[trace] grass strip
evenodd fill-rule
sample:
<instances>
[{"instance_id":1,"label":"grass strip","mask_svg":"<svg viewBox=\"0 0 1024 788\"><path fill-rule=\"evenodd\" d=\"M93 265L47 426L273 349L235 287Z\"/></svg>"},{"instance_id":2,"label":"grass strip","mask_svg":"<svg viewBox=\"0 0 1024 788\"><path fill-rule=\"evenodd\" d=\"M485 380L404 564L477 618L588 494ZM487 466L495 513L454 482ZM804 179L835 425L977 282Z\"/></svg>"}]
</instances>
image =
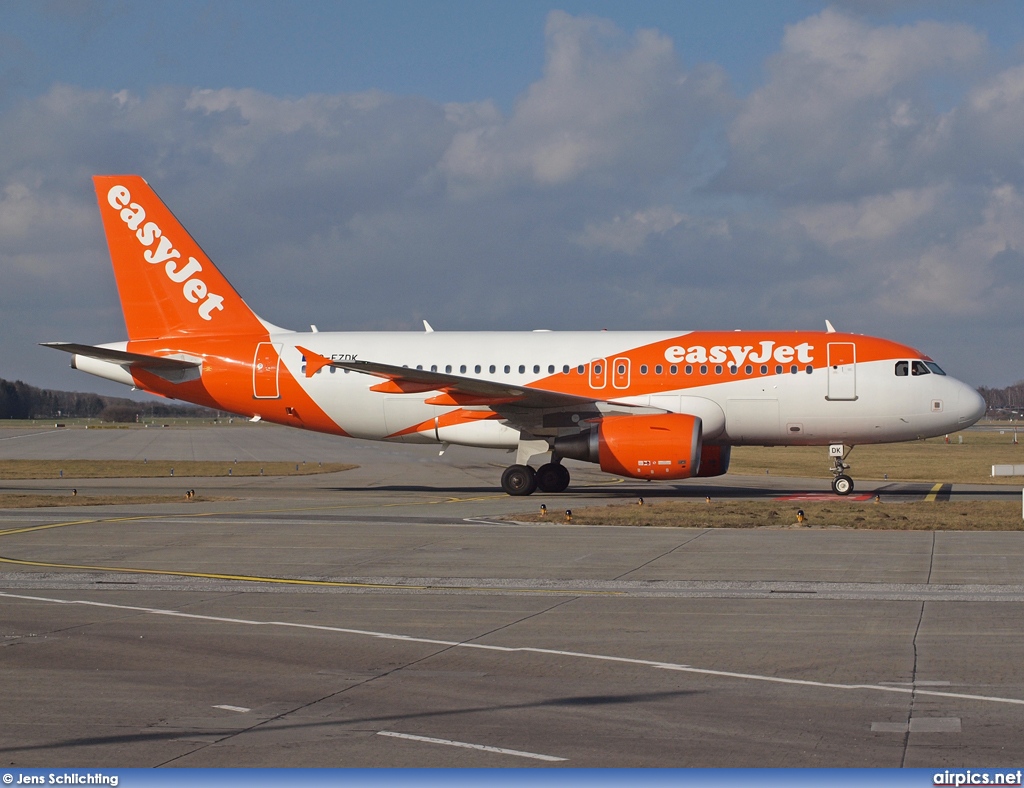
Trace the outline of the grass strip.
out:
<instances>
[{"instance_id":1,"label":"grass strip","mask_svg":"<svg viewBox=\"0 0 1024 788\"><path fill-rule=\"evenodd\" d=\"M1024 464L1024 443L1013 444L1013 430L995 431L967 431L951 435L949 444L941 437L902 443L857 446L850 454L848 461L852 467L849 473L855 480L875 480L928 481L959 484L970 483L1015 484L1024 483L1021 477L991 477L991 466L998 464ZM729 472L733 474L817 478L832 478L829 469L831 464L826 446L759 447L742 446L733 448Z\"/></svg>"},{"instance_id":2,"label":"grass strip","mask_svg":"<svg viewBox=\"0 0 1024 788\"><path fill-rule=\"evenodd\" d=\"M849 501L823 502L740 501L722 500L708 503L702 500L664 501L596 506L572 510L572 523L582 525L614 525L644 527L711 528L775 528L893 530L1010 531L1024 530L1020 501L992 501L883 503ZM566 523L564 510L553 510L544 515L536 512L512 515L509 519L525 522ZM798 511L804 512L804 523L798 523Z\"/></svg>"}]
</instances>

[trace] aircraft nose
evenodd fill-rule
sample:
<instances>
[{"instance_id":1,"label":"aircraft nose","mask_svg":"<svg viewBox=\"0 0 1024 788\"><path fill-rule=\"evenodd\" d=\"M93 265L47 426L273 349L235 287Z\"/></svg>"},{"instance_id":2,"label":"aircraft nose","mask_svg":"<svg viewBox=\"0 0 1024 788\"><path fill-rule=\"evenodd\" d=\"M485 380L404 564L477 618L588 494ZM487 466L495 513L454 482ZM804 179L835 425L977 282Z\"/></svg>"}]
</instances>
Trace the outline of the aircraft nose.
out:
<instances>
[{"instance_id":1,"label":"aircraft nose","mask_svg":"<svg viewBox=\"0 0 1024 788\"><path fill-rule=\"evenodd\" d=\"M958 399L957 411L959 428L963 429L972 425L984 416L986 412L986 403L982 396L974 389L965 384L961 384Z\"/></svg>"}]
</instances>

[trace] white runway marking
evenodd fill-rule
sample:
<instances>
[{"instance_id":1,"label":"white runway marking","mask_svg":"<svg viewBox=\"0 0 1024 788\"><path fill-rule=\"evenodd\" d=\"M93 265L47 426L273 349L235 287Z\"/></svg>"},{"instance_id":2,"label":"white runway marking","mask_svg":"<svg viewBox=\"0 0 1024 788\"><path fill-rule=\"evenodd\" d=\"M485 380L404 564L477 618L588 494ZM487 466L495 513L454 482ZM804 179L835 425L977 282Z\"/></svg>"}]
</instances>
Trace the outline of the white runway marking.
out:
<instances>
[{"instance_id":1,"label":"white runway marking","mask_svg":"<svg viewBox=\"0 0 1024 788\"><path fill-rule=\"evenodd\" d=\"M214 708L241 713L245 713L251 711L251 709L243 707L224 704L226 705L214 705L213 708Z\"/></svg>"},{"instance_id":2,"label":"white runway marking","mask_svg":"<svg viewBox=\"0 0 1024 788\"><path fill-rule=\"evenodd\" d=\"M46 430L48 431L37 432L0 438L0 441L5 441L53 434L64 432L64 430Z\"/></svg>"},{"instance_id":3,"label":"white runway marking","mask_svg":"<svg viewBox=\"0 0 1024 788\"><path fill-rule=\"evenodd\" d=\"M67 600L0 592L0 597L49 603L79 605L206 621L252 626L282 627L330 632L389 640L397 640L430 645L507 653L523 653L591 660L697 674L707 676L826 689L883 692L947 698L1024 706L1024 699L929 690L911 687L876 684L843 684L710 669L681 664L600 654L523 646L513 647L426 638L398 634L321 625L276 621L261 621L196 614L177 611L81 600Z\"/></svg>"},{"instance_id":4,"label":"white runway marking","mask_svg":"<svg viewBox=\"0 0 1024 788\"><path fill-rule=\"evenodd\" d=\"M484 751L551 762L565 761L565 758L477 744L421 736L388 731L378 731L377 735L429 743Z\"/></svg>"},{"instance_id":5,"label":"white runway marking","mask_svg":"<svg viewBox=\"0 0 1024 788\"><path fill-rule=\"evenodd\" d=\"M875 732L904 734L908 732L915 733L961 733L961 718L957 717L939 718L922 717L924 718L911 718L909 723L895 722L872 722L870 731Z\"/></svg>"}]
</instances>

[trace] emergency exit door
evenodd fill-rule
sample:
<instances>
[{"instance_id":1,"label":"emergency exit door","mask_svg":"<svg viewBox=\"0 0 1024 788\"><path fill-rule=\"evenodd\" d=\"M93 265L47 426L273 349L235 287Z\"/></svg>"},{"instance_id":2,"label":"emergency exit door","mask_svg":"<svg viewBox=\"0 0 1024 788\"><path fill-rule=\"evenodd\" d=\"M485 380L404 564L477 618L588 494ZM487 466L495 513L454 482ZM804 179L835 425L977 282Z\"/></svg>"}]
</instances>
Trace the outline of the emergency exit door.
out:
<instances>
[{"instance_id":1,"label":"emergency exit door","mask_svg":"<svg viewBox=\"0 0 1024 788\"><path fill-rule=\"evenodd\" d=\"M260 399L275 399L280 397L279 390L279 369L281 345L267 342L258 343L253 364L253 387L254 397Z\"/></svg>"}]
</instances>

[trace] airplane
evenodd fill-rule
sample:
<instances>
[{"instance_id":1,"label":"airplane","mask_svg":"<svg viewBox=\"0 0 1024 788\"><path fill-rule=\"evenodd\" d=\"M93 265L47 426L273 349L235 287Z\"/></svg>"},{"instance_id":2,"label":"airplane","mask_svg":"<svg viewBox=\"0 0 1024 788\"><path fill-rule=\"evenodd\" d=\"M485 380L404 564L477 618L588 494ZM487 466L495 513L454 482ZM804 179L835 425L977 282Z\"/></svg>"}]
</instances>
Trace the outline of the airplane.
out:
<instances>
[{"instance_id":1,"label":"airplane","mask_svg":"<svg viewBox=\"0 0 1024 788\"><path fill-rule=\"evenodd\" d=\"M298 332L275 326L254 313L141 176L100 174L93 178L127 330L127 341L96 345L56 342L43 344L72 354L72 368L148 392L264 421L341 436L402 443L476 446L514 451L517 459L501 474L501 489L513 496L566 491L571 480L563 459L593 462L604 472L628 478L669 481L722 475L728 471L732 446L828 445L834 493L847 496L855 488L846 459L855 445L908 441L963 430L985 415L985 401L972 387L945 374L931 358L910 347L881 338L838 332L826 320L826 331L435 332L425 320L423 332Z\"/></svg>"}]
</instances>

